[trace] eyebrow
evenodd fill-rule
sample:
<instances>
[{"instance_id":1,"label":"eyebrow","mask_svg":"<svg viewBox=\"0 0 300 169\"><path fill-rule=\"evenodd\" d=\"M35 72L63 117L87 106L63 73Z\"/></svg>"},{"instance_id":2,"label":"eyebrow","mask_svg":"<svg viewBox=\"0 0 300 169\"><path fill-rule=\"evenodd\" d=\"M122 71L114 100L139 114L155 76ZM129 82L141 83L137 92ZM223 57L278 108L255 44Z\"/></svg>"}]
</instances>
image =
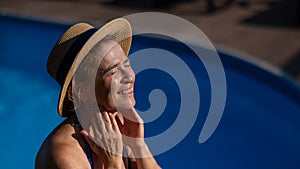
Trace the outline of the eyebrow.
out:
<instances>
[{"instance_id":1,"label":"eyebrow","mask_svg":"<svg viewBox=\"0 0 300 169\"><path fill-rule=\"evenodd\" d=\"M106 69L102 72L102 75L105 75L107 73L111 70L119 66L119 63L115 64ZM123 64L129 62L129 61L128 57L124 62L123 60Z\"/></svg>"}]
</instances>

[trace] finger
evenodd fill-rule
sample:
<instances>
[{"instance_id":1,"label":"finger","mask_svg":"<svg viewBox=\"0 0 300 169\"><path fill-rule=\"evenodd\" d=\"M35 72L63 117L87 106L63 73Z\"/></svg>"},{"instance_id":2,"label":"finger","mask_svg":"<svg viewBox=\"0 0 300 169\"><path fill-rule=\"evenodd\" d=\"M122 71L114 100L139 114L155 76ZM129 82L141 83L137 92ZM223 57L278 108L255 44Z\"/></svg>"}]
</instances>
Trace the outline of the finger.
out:
<instances>
[{"instance_id":1,"label":"finger","mask_svg":"<svg viewBox=\"0 0 300 169\"><path fill-rule=\"evenodd\" d=\"M116 116L115 121L116 121L118 126L121 133L124 134L125 129L124 126L124 121L122 122L119 116ZM124 119L123 118L123 120L124 120Z\"/></svg>"},{"instance_id":2,"label":"finger","mask_svg":"<svg viewBox=\"0 0 300 169\"><path fill-rule=\"evenodd\" d=\"M139 124L143 123L143 120L142 119L134 108L126 112L126 116L124 116L124 123L139 123Z\"/></svg>"},{"instance_id":3,"label":"finger","mask_svg":"<svg viewBox=\"0 0 300 169\"><path fill-rule=\"evenodd\" d=\"M115 130L119 133L120 133L120 131L118 125L116 121L116 117L115 119L116 115L114 114L110 114L110 120L112 124L112 128Z\"/></svg>"},{"instance_id":4,"label":"finger","mask_svg":"<svg viewBox=\"0 0 300 169\"><path fill-rule=\"evenodd\" d=\"M86 130L81 130L80 133L88 143L91 147L93 144L93 143L89 137L89 136Z\"/></svg>"},{"instance_id":5,"label":"finger","mask_svg":"<svg viewBox=\"0 0 300 169\"><path fill-rule=\"evenodd\" d=\"M106 123L111 124L111 119L110 121L109 113L105 111L105 112L102 113L103 116Z\"/></svg>"},{"instance_id":6,"label":"finger","mask_svg":"<svg viewBox=\"0 0 300 169\"><path fill-rule=\"evenodd\" d=\"M86 130L81 130L80 133L82 136L87 137L88 137L88 134Z\"/></svg>"},{"instance_id":7,"label":"finger","mask_svg":"<svg viewBox=\"0 0 300 169\"><path fill-rule=\"evenodd\" d=\"M136 122L141 123L143 123L143 121L139 114L137 112L134 108L132 108L132 112L133 116L136 121Z\"/></svg>"},{"instance_id":8,"label":"finger","mask_svg":"<svg viewBox=\"0 0 300 169\"><path fill-rule=\"evenodd\" d=\"M110 123L110 119L108 113L104 108L103 106L99 106L100 111L103 116L104 119L106 123Z\"/></svg>"},{"instance_id":9,"label":"finger","mask_svg":"<svg viewBox=\"0 0 300 169\"><path fill-rule=\"evenodd\" d=\"M94 152L97 154L100 154L100 151L97 150L99 150L97 144L92 141L89 136L86 130L81 130L80 133L84 138L85 140L92 150Z\"/></svg>"}]
</instances>

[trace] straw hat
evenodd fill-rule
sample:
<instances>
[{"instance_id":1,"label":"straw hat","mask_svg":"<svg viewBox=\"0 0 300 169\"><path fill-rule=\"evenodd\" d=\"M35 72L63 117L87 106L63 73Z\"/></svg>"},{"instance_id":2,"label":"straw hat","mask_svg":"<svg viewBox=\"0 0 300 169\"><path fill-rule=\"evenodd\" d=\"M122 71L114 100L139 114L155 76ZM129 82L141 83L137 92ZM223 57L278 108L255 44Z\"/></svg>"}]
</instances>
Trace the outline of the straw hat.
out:
<instances>
[{"instance_id":1,"label":"straw hat","mask_svg":"<svg viewBox=\"0 0 300 169\"><path fill-rule=\"evenodd\" d=\"M93 47L106 36L113 36L123 49L125 54L128 55L130 49L131 43L132 32L131 27L127 20L122 18L118 18L109 22L103 26L99 30L90 25L86 23L79 23L72 26L62 35L53 48L48 58L47 65L47 69L49 74L60 84L61 88L60 94L58 102L58 109L59 115L65 117L69 115L64 112L63 113L64 101L67 93L67 89L71 81L75 71L79 65L79 64Z\"/></svg>"}]
</instances>

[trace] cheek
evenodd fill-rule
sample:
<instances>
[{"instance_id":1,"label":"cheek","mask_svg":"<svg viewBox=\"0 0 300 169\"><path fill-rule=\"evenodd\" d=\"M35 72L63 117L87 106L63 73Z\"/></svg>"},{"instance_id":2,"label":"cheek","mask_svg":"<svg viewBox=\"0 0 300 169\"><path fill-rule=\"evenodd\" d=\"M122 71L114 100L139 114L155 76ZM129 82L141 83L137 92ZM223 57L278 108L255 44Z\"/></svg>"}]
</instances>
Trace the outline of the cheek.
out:
<instances>
[{"instance_id":1,"label":"cheek","mask_svg":"<svg viewBox=\"0 0 300 169\"><path fill-rule=\"evenodd\" d=\"M106 104L110 105L108 106L113 106L114 104L114 100L117 96L117 92L119 91L120 86L120 82L118 77L114 77L113 75L113 77L108 80L108 79L106 80L102 89L103 91L103 96L104 102L108 102Z\"/></svg>"},{"instance_id":2,"label":"cheek","mask_svg":"<svg viewBox=\"0 0 300 169\"><path fill-rule=\"evenodd\" d=\"M110 90L110 94L114 95L112 94L117 94L118 91L120 87L120 78L117 76L113 76L111 79L110 83L107 84L107 88L111 89Z\"/></svg>"}]
</instances>

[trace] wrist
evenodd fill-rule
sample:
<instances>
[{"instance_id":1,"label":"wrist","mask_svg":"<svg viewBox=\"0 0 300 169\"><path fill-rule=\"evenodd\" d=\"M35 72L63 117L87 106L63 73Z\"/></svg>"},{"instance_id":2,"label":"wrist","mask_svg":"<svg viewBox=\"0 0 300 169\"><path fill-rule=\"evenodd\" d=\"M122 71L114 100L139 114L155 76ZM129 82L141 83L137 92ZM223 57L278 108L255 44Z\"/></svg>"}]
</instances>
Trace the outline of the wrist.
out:
<instances>
[{"instance_id":1,"label":"wrist","mask_svg":"<svg viewBox=\"0 0 300 169\"><path fill-rule=\"evenodd\" d=\"M104 168L107 169L124 169L125 167L123 162L122 157L118 157L112 160L109 160L105 162L104 163Z\"/></svg>"},{"instance_id":2,"label":"wrist","mask_svg":"<svg viewBox=\"0 0 300 169\"><path fill-rule=\"evenodd\" d=\"M133 146L130 146L132 152L135 158L143 158L152 157L152 155L147 145L144 141L141 141L139 142Z\"/></svg>"}]
</instances>

